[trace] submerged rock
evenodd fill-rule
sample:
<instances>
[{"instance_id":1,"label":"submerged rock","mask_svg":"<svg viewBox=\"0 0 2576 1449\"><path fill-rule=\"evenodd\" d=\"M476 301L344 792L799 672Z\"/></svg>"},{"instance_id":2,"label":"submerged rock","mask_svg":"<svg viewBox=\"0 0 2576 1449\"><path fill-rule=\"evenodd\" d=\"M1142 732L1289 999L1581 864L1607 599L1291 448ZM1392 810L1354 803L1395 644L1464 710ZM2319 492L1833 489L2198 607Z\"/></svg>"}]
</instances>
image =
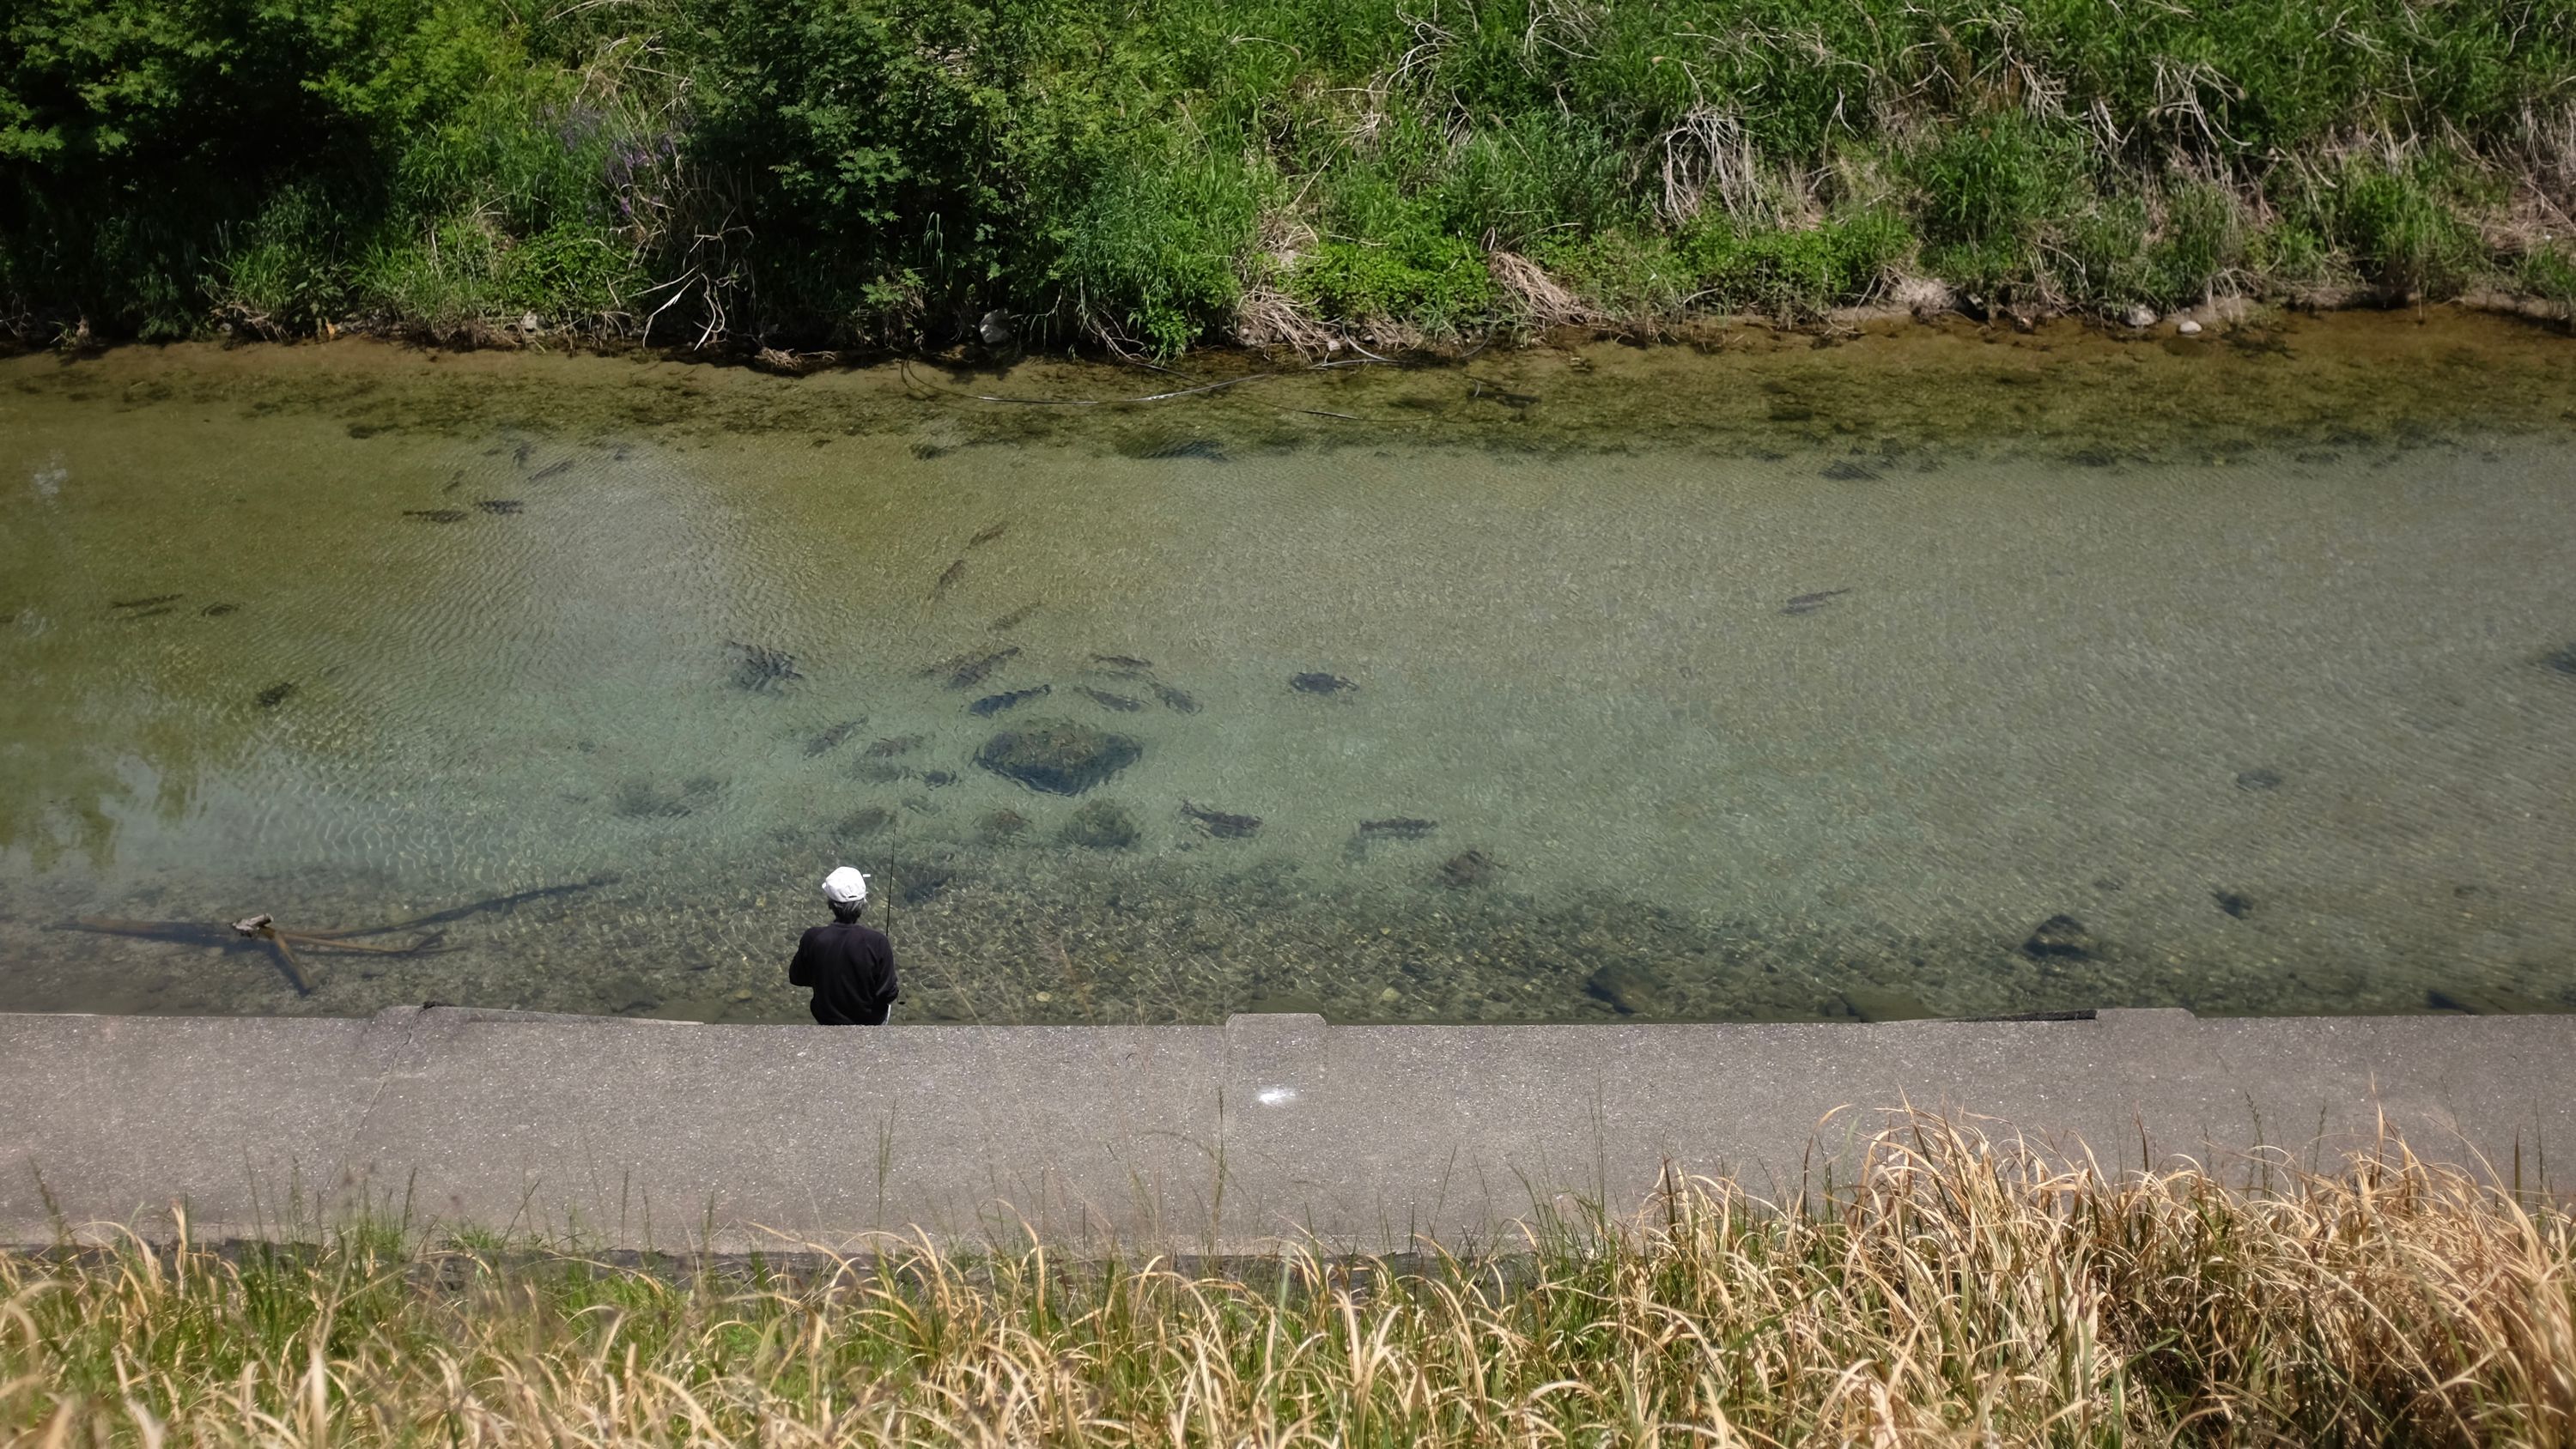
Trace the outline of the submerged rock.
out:
<instances>
[{"instance_id":1,"label":"submerged rock","mask_svg":"<svg viewBox=\"0 0 2576 1449\"><path fill-rule=\"evenodd\" d=\"M1587 994L1606 1002L1623 1015L1652 1014L1660 1010L1663 1004L1661 983L1643 969L1623 963L1616 963L1596 969L1585 980L1584 989Z\"/></svg>"},{"instance_id":2,"label":"submerged rock","mask_svg":"<svg viewBox=\"0 0 2576 1449\"><path fill-rule=\"evenodd\" d=\"M2099 944L2082 922L2069 915L2057 914L2042 922L2023 943L2022 952L2035 959L2088 960L2096 956Z\"/></svg>"},{"instance_id":3,"label":"submerged rock","mask_svg":"<svg viewBox=\"0 0 2576 1449\"><path fill-rule=\"evenodd\" d=\"M1088 803L1076 811L1060 831L1060 839L1067 844L1093 849L1122 849L1132 846L1142 834L1133 816L1121 806L1104 799Z\"/></svg>"},{"instance_id":4,"label":"submerged rock","mask_svg":"<svg viewBox=\"0 0 2576 1449\"><path fill-rule=\"evenodd\" d=\"M978 822L978 833L987 840L1000 841L1014 838L1029 829L1030 822L1017 811L1003 809L988 813Z\"/></svg>"},{"instance_id":5,"label":"submerged rock","mask_svg":"<svg viewBox=\"0 0 2576 1449\"><path fill-rule=\"evenodd\" d=\"M1133 738L1066 719L1043 719L993 736L976 754L976 764L1038 791L1069 795L1084 793L1140 758L1143 745Z\"/></svg>"}]
</instances>

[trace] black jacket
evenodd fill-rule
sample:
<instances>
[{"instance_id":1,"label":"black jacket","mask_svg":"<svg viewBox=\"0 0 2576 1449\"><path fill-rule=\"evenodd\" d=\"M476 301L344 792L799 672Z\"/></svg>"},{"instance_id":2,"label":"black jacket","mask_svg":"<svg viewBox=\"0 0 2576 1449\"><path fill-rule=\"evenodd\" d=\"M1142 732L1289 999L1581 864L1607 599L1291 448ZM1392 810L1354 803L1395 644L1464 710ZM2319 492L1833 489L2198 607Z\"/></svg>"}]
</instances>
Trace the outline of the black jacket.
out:
<instances>
[{"instance_id":1,"label":"black jacket","mask_svg":"<svg viewBox=\"0 0 2576 1449\"><path fill-rule=\"evenodd\" d=\"M875 1025L885 1023L890 1007L900 995L888 936L861 923L836 923L806 930L787 973L791 984L812 989L810 1008L817 1023L832 1025Z\"/></svg>"}]
</instances>

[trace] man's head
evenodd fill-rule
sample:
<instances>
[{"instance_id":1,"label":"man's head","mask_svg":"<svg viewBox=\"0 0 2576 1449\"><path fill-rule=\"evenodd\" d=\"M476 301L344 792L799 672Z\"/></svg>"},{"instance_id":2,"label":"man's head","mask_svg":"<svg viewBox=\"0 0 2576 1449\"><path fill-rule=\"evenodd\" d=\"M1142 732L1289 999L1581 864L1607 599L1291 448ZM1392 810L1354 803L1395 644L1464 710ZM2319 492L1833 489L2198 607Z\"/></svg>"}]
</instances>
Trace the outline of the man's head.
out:
<instances>
[{"instance_id":1,"label":"man's head","mask_svg":"<svg viewBox=\"0 0 2576 1449\"><path fill-rule=\"evenodd\" d=\"M853 922L862 914L868 891L867 876L847 865L835 868L823 881L823 892L836 921Z\"/></svg>"}]
</instances>

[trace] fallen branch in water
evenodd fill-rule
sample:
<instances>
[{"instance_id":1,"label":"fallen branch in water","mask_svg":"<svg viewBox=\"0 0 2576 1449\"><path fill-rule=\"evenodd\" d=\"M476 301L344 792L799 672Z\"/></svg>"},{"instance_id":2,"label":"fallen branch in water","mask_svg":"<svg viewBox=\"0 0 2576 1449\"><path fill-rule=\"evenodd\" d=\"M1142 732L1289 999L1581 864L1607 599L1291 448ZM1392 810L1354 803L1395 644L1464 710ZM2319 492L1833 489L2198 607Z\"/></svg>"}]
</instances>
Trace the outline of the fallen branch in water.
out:
<instances>
[{"instance_id":1,"label":"fallen branch in water","mask_svg":"<svg viewBox=\"0 0 2576 1449\"><path fill-rule=\"evenodd\" d=\"M227 949L255 942L268 947L298 995L310 995L313 988L294 946L315 950L398 956L431 955L443 949L444 932L434 932L406 945L372 945L346 939L351 936L377 934L403 927L384 927L355 931L289 931L278 927L269 913L259 913L224 926L185 921L164 921L101 917L78 917L65 928Z\"/></svg>"}]
</instances>

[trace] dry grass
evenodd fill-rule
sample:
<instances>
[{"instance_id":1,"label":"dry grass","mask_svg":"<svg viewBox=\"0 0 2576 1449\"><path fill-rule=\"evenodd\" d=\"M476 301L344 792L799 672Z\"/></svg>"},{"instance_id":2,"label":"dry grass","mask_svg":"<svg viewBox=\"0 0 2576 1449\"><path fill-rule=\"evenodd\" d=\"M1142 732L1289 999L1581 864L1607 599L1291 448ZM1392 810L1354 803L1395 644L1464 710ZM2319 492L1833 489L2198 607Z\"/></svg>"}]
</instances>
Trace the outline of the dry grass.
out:
<instances>
[{"instance_id":1,"label":"dry grass","mask_svg":"<svg viewBox=\"0 0 2576 1449\"><path fill-rule=\"evenodd\" d=\"M1559 326L1600 321L1603 317L1555 280L1540 265L1517 253L1494 249L1486 257L1488 271L1504 299L1506 311L1524 326L1542 330Z\"/></svg>"},{"instance_id":2,"label":"dry grass","mask_svg":"<svg viewBox=\"0 0 2576 1449\"><path fill-rule=\"evenodd\" d=\"M1161 1264L1068 1263L1040 1247L973 1260L889 1242L868 1258L820 1257L810 1271L659 1274L568 1259L433 1251L358 1232L316 1249L225 1258L196 1249L87 1259L0 1257L0 1434L32 1443L756 1443L1467 1444L2570 1443L2576 1432L2576 1247L2568 1219L2388 1147L2329 1174L2275 1174L2271 1191L2247 1193L2198 1170L2143 1177L2053 1163L2011 1141L1918 1117L1873 1138L1858 1179L1802 1207L1776 1211L1724 1181L1675 1182L1629 1220L1541 1221L1513 1256L1400 1265L1293 1254L1258 1272L1193 1277Z\"/></svg>"}]
</instances>

